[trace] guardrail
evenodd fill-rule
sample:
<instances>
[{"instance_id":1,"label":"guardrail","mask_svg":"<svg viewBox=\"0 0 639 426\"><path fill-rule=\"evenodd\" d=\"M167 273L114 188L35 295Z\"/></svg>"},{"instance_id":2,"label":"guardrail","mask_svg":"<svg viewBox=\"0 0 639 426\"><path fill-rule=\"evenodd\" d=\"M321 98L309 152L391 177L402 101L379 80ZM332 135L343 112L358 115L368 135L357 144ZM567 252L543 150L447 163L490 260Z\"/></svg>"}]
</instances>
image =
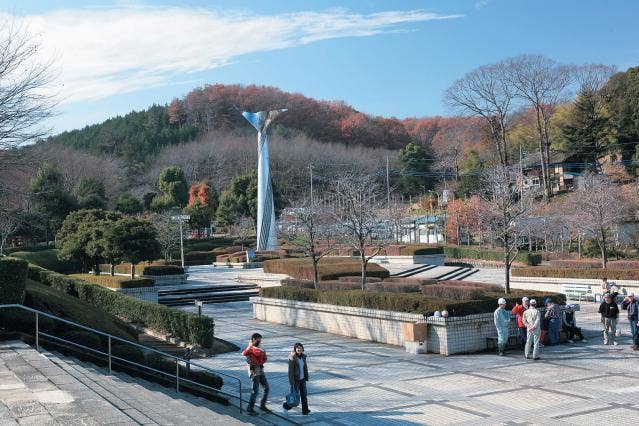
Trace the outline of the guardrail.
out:
<instances>
[{"instance_id":1,"label":"guardrail","mask_svg":"<svg viewBox=\"0 0 639 426\"><path fill-rule=\"evenodd\" d=\"M112 374L112 360L116 360L122 362L157 373L170 377L175 378L175 390L180 393L180 383L190 383L202 388L237 399L239 403L239 409L241 414L243 408L242 389L242 381L237 377L216 371L200 364L191 361L184 358L169 354L147 346L118 337L105 332L70 321L23 305L15 304L1 304L0 310L12 308L24 310L35 314L35 331L34 335L36 350L40 352L40 336L42 336L74 346L88 351L106 356L108 361L108 368L109 374ZM106 337L108 342L107 348L107 352L105 352L76 343L44 332L40 330L39 323L40 316L43 316ZM175 360L176 369L174 374L159 370L112 354L112 341L120 342L147 351L159 354L165 357ZM237 395L180 376L180 363L184 363L186 368L195 367L238 383L238 391Z\"/></svg>"}]
</instances>

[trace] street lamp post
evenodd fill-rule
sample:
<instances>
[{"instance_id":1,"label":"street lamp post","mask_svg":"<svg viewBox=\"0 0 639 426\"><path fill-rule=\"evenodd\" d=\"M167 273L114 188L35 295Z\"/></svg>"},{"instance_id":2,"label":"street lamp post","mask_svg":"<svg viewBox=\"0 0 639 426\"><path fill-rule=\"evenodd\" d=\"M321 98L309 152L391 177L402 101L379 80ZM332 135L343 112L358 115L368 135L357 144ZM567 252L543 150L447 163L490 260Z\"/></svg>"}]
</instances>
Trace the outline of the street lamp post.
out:
<instances>
[{"instance_id":1,"label":"street lamp post","mask_svg":"<svg viewBox=\"0 0 639 426\"><path fill-rule=\"evenodd\" d=\"M185 266L184 254L183 239L183 223L186 221L190 220L190 216L188 215L176 215L171 218L173 221L177 221L179 224L180 239L181 261L182 268L186 267Z\"/></svg>"}]
</instances>

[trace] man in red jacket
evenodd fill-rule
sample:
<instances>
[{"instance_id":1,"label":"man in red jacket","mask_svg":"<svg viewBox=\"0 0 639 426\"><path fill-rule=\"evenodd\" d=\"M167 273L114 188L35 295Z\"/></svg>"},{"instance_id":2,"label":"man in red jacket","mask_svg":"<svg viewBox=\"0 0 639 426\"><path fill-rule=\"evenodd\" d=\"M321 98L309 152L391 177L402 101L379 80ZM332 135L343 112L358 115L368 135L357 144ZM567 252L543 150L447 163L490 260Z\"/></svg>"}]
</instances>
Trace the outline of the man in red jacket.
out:
<instances>
[{"instance_id":1,"label":"man in red jacket","mask_svg":"<svg viewBox=\"0 0 639 426\"><path fill-rule=\"evenodd\" d=\"M522 339L524 345L526 344L527 336L527 328L523 320L523 315L526 310L529 309L529 297L522 297L522 304L517 303L513 308L511 312L517 316L517 321L520 338Z\"/></svg>"},{"instance_id":2,"label":"man in red jacket","mask_svg":"<svg viewBox=\"0 0 639 426\"><path fill-rule=\"evenodd\" d=\"M252 389L248 405L247 412L251 415L258 415L254 408L260 384L263 389L263 393L260 405L260 409L265 412L271 412L266 406L269 390L269 386L264 371L264 365L267 361L267 356L265 351L260 348L262 337L259 333L254 333L251 338L247 347L241 354L247 359L249 377L252 382Z\"/></svg>"}]
</instances>

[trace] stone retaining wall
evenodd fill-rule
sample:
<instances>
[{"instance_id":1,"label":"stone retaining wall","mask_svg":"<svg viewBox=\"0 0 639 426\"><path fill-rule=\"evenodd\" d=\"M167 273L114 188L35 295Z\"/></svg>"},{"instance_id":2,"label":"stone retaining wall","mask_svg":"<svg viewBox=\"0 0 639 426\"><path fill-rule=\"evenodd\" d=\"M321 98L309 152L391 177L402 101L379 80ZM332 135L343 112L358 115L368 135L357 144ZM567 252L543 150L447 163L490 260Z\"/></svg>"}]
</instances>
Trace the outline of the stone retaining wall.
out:
<instances>
[{"instance_id":1,"label":"stone retaining wall","mask_svg":"<svg viewBox=\"0 0 639 426\"><path fill-rule=\"evenodd\" d=\"M422 315L387 311L312 303L278 299L257 297L252 297L253 310L254 318L265 321L278 323L296 327L304 328L351 337L394 345L403 346L404 340L402 324L423 323L427 321Z\"/></svg>"},{"instance_id":2,"label":"stone retaining wall","mask_svg":"<svg viewBox=\"0 0 639 426\"><path fill-rule=\"evenodd\" d=\"M427 324L426 352L444 355L479 352L495 346L491 340L497 337L492 313L473 315L462 317L439 318L433 317L424 318L423 315L349 307L258 297L250 298L253 305L254 318L261 320L367 340L408 347L407 324ZM511 314L510 335L517 336L516 317Z\"/></svg>"},{"instance_id":3,"label":"stone retaining wall","mask_svg":"<svg viewBox=\"0 0 639 426\"><path fill-rule=\"evenodd\" d=\"M141 287L139 288L117 289L112 289L115 291L126 294L130 296L138 299L154 303L158 303L158 289L155 287Z\"/></svg>"}]
</instances>

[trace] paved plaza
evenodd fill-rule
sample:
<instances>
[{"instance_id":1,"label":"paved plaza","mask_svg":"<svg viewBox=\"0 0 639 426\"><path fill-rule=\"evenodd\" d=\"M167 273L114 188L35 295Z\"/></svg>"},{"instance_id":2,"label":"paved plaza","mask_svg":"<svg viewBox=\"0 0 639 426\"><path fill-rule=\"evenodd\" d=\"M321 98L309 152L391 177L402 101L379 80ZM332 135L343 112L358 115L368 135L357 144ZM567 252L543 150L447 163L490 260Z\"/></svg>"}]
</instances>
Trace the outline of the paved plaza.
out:
<instances>
[{"instance_id":1,"label":"paved plaza","mask_svg":"<svg viewBox=\"0 0 639 426\"><path fill-rule=\"evenodd\" d=\"M216 319L216 335L244 347L253 331L264 335L264 348L269 354L267 370L271 391L270 408L278 409L288 390L286 357L295 342L302 341L308 354L311 380L309 384L311 416L306 417L294 410L288 419L306 424L352 425L385 424L576 424L634 424L639 417L639 354L630 350L626 322L620 321L626 334L620 338L620 346L602 346L593 305L584 305L581 325L585 328L589 342L542 348L542 361L525 361L521 351L513 351L503 358L492 354L459 355L448 357L436 355L409 355L402 348L253 320L249 301L207 305L203 311ZM203 362L225 372L246 378L246 363L238 352L220 355Z\"/></svg>"}]
</instances>

